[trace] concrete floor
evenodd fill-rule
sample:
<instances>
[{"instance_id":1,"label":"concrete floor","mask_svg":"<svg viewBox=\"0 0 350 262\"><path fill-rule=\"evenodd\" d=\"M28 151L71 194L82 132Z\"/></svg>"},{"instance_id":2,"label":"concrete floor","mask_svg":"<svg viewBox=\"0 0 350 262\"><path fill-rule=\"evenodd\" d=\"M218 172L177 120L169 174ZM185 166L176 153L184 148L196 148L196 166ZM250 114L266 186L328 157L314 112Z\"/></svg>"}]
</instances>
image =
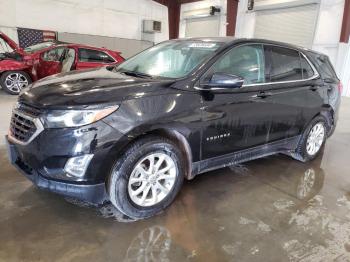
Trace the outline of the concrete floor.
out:
<instances>
[{"instance_id":1,"label":"concrete floor","mask_svg":"<svg viewBox=\"0 0 350 262\"><path fill-rule=\"evenodd\" d=\"M6 94L0 88L0 146L4 145L5 144L4 135L7 134L10 121L11 113L13 106L17 99L17 96L8 95Z\"/></svg>"},{"instance_id":2,"label":"concrete floor","mask_svg":"<svg viewBox=\"0 0 350 262\"><path fill-rule=\"evenodd\" d=\"M0 261L186 261L350 261L350 168L349 164L350 146L350 99L344 99L341 109L339 124L335 133L328 141L322 155L312 162L304 164L283 156L275 156L250 162L233 168L227 168L204 174L185 184L180 194L172 206L161 215L147 220L130 223L120 223L121 217L107 206L99 209L79 206L53 194L39 190L23 177L8 163L4 146L0 144ZM8 118L4 113L12 97L1 95L1 119ZM2 129L4 124L1 120Z\"/></svg>"}]
</instances>

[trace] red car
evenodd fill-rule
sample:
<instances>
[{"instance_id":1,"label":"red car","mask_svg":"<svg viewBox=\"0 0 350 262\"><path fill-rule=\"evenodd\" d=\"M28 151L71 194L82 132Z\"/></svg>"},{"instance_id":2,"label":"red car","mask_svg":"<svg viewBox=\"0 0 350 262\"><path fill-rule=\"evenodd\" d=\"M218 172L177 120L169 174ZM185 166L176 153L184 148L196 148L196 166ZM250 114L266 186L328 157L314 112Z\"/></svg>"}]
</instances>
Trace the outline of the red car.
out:
<instances>
[{"instance_id":1,"label":"red car","mask_svg":"<svg viewBox=\"0 0 350 262\"><path fill-rule=\"evenodd\" d=\"M55 42L46 42L31 46L24 49L20 48L14 41L0 31L0 84L3 90L11 94L19 94L21 90L32 82L50 75L70 71L104 66L109 65L117 64L125 60L119 52L106 49L77 44L59 44Z\"/></svg>"}]
</instances>

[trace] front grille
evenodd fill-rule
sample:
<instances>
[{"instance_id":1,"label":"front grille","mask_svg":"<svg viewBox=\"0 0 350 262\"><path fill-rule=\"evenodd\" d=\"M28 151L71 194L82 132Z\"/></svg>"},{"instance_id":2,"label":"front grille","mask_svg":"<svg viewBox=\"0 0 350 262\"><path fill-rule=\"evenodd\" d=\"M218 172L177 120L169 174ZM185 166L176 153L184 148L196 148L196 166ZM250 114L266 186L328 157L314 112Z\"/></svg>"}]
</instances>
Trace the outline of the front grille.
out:
<instances>
[{"instance_id":1,"label":"front grille","mask_svg":"<svg viewBox=\"0 0 350 262\"><path fill-rule=\"evenodd\" d=\"M22 142L27 142L36 131L37 129L33 121L30 120L25 118L14 111L11 120L10 131L11 129L11 135L18 140Z\"/></svg>"},{"instance_id":2,"label":"front grille","mask_svg":"<svg viewBox=\"0 0 350 262\"><path fill-rule=\"evenodd\" d=\"M11 119L9 136L16 142L25 144L30 142L34 137L40 133L43 129L39 119L37 118L40 114L40 110L28 106L23 104L17 104L15 109L13 111Z\"/></svg>"}]
</instances>

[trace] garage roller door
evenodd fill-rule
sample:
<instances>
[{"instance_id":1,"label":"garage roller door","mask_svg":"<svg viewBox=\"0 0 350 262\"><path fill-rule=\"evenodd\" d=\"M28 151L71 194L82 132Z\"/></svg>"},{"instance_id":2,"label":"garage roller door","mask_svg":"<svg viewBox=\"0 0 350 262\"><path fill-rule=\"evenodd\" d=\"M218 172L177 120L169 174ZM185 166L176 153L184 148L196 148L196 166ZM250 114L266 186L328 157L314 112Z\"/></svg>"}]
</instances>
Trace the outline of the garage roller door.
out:
<instances>
[{"instance_id":1,"label":"garage roller door","mask_svg":"<svg viewBox=\"0 0 350 262\"><path fill-rule=\"evenodd\" d=\"M198 18L190 19L186 19L186 25L185 36L188 37L212 37L219 36L219 18L216 16L212 17Z\"/></svg>"},{"instance_id":2,"label":"garage roller door","mask_svg":"<svg viewBox=\"0 0 350 262\"><path fill-rule=\"evenodd\" d=\"M256 12L255 37L286 42L310 48L312 47L319 7L318 4L308 4L310 5L297 6L299 7L282 8L271 10L262 10Z\"/></svg>"}]
</instances>

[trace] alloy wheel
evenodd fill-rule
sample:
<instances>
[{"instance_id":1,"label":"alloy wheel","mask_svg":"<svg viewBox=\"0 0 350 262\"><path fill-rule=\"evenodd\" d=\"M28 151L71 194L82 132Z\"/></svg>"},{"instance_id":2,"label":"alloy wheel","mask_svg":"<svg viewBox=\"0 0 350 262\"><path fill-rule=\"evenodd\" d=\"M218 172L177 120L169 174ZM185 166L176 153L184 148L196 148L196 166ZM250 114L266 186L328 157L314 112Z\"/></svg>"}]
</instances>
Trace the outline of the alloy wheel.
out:
<instances>
[{"instance_id":1,"label":"alloy wheel","mask_svg":"<svg viewBox=\"0 0 350 262\"><path fill-rule=\"evenodd\" d=\"M171 191L174 186L177 176L177 168L173 159L165 153L151 153L139 161L135 166L130 176L128 184L128 193L131 200L136 204L143 207L152 206L162 201Z\"/></svg>"},{"instance_id":2,"label":"alloy wheel","mask_svg":"<svg viewBox=\"0 0 350 262\"><path fill-rule=\"evenodd\" d=\"M324 139L325 133L325 128L323 124L324 123L319 122L312 127L311 131L310 131L307 139L306 148L307 153L311 156L314 156L320 149L322 145Z\"/></svg>"},{"instance_id":3,"label":"alloy wheel","mask_svg":"<svg viewBox=\"0 0 350 262\"><path fill-rule=\"evenodd\" d=\"M5 80L5 85L7 89L15 93L19 93L23 88L27 87L29 83L28 80L23 74L19 73L12 73L7 76Z\"/></svg>"}]
</instances>

